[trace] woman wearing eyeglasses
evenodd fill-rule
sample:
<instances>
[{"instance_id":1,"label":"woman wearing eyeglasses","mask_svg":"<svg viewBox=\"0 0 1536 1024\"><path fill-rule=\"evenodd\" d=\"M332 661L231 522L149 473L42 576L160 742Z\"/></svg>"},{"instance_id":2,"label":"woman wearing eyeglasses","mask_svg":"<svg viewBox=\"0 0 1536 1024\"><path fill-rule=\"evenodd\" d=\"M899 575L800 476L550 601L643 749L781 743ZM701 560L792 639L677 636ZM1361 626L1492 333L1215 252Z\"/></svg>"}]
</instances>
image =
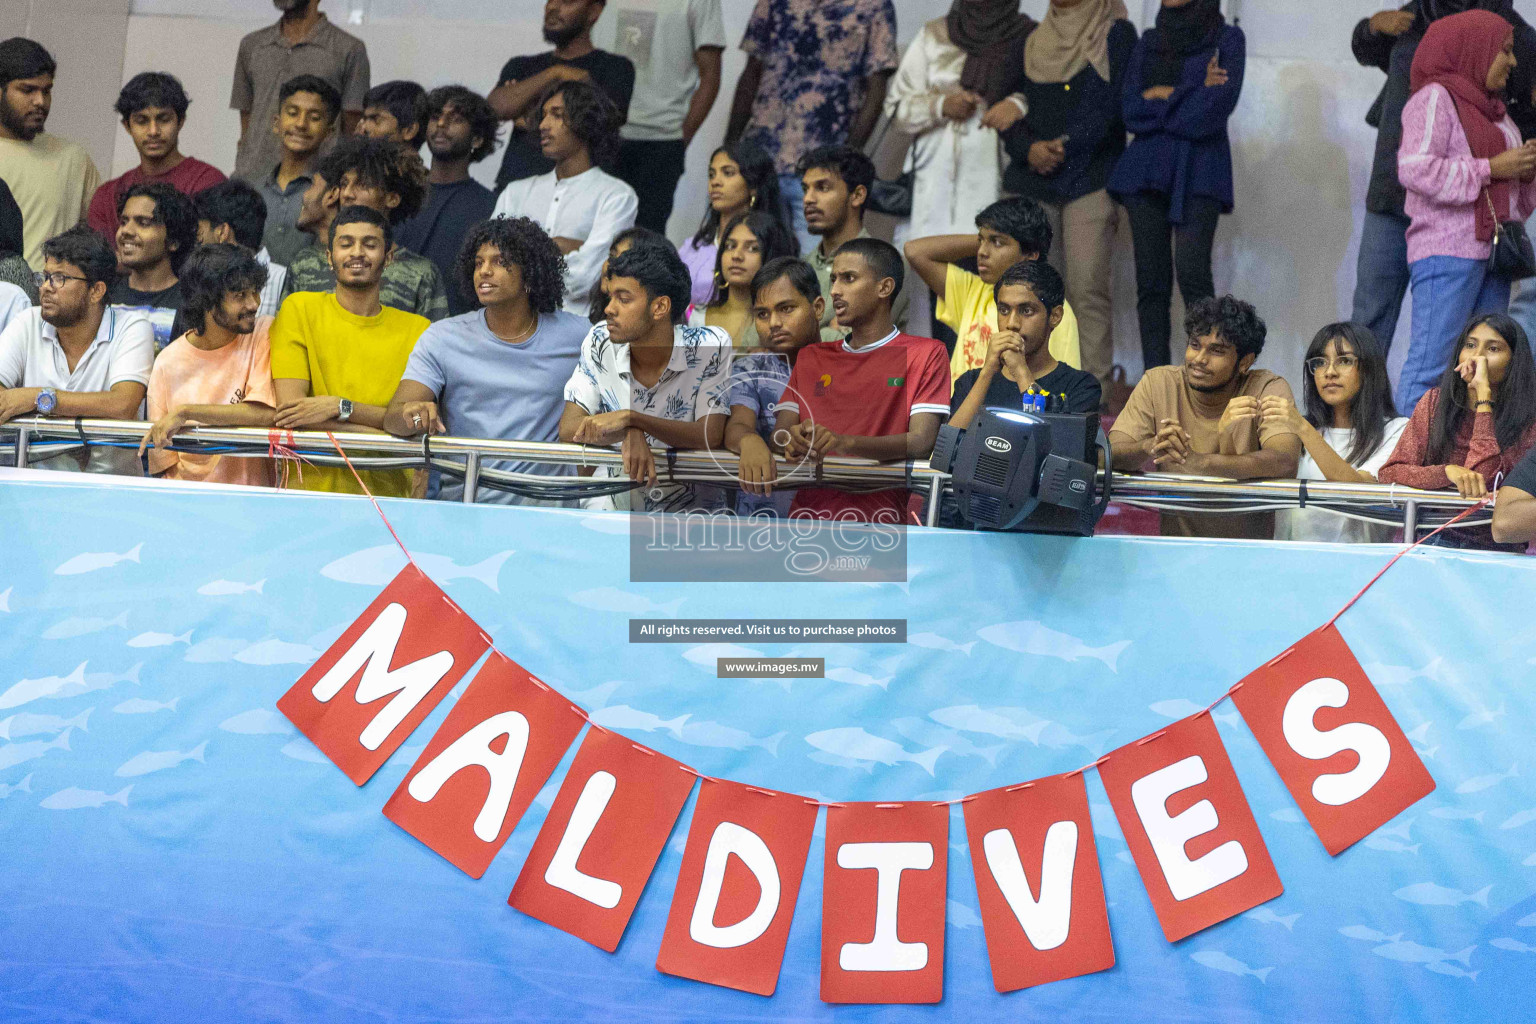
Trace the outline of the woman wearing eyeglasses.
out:
<instances>
[{"instance_id":1,"label":"woman wearing eyeglasses","mask_svg":"<svg viewBox=\"0 0 1536 1024\"><path fill-rule=\"evenodd\" d=\"M1392 454L1409 420L1396 414L1383 349L1371 330L1352 323L1335 323L1321 329L1310 344L1305 357L1304 414L1285 398L1270 395L1261 401L1260 414L1263 424L1276 424L1299 435L1306 449L1297 468L1297 479L1353 483L1374 483L1381 467ZM1349 519L1321 509L1283 510L1276 515L1276 539L1355 543L1391 541L1394 528Z\"/></svg>"}]
</instances>

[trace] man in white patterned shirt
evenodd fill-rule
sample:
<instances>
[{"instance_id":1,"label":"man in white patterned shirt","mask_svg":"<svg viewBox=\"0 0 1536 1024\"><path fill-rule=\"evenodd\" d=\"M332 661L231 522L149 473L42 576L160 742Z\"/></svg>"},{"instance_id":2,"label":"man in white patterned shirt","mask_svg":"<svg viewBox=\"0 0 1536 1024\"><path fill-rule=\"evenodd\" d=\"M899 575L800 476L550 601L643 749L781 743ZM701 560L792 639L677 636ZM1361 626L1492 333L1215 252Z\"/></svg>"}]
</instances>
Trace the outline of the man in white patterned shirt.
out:
<instances>
[{"instance_id":1,"label":"man in white patterned shirt","mask_svg":"<svg viewBox=\"0 0 1536 1024\"><path fill-rule=\"evenodd\" d=\"M257 190L242 179L230 179L203 191L193 198L198 214L198 245L220 242L233 242L252 250L258 262L267 268L267 279L260 292L258 316L276 316L287 272L286 267L273 263L262 242L267 213L265 201Z\"/></svg>"},{"instance_id":2,"label":"man in white patterned shirt","mask_svg":"<svg viewBox=\"0 0 1536 1024\"><path fill-rule=\"evenodd\" d=\"M496 200L493 217L529 217L554 239L566 261L564 310L583 316L589 314L591 290L597 285L613 238L635 224L639 199L632 187L601 169L611 164L619 145L618 128L624 117L604 93L586 81L561 83L543 99L539 124L540 146L545 157L555 162L555 169L548 173L511 182Z\"/></svg>"},{"instance_id":3,"label":"man in white patterned shirt","mask_svg":"<svg viewBox=\"0 0 1536 1024\"><path fill-rule=\"evenodd\" d=\"M651 444L675 448L721 450L727 417L732 346L730 336L717 327L685 327L681 322L689 300L691 279L685 265L671 247L638 245L611 261L606 285L609 296L605 322L595 325L584 341L577 366L565 388L566 406L558 429L561 441L597 445L621 444L624 474L646 485L644 510L677 512L700 507L705 500L690 485L672 484L659 488Z\"/></svg>"}]
</instances>

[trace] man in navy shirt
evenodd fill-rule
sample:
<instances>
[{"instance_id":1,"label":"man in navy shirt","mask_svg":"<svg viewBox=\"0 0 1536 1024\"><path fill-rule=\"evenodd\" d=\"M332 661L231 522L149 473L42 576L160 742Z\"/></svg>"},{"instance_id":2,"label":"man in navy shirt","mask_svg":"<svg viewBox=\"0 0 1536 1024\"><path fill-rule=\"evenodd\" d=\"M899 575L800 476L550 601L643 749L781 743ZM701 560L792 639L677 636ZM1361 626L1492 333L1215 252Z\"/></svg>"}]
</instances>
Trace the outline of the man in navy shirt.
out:
<instances>
[{"instance_id":1,"label":"man in navy shirt","mask_svg":"<svg viewBox=\"0 0 1536 1024\"><path fill-rule=\"evenodd\" d=\"M591 40L592 28L604 10L605 0L546 0L542 38L556 48L544 54L512 57L504 66L497 84L487 98L499 118L515 122L496 181L496 191L500 192L509 182L550 172L554 165L540 152L537 121L539 101L551 87L563 81L587 80L607 94L626 117L635 81L635 67L629 59L595 48Z\"/></svg>"}]
</instances>

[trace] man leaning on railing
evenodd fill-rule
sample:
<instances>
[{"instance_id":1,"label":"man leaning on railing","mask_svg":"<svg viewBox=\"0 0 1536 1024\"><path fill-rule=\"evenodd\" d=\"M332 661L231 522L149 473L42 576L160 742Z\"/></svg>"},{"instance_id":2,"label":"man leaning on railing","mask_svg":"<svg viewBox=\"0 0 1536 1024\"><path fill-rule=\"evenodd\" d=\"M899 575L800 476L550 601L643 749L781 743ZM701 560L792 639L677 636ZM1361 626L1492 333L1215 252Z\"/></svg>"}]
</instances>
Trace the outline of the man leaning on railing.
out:
<instances>
[{"instance_id":1,"label":"man leaning on railing","mask_svg":"<svg viewBox=\"0 0 1536 1024\"><path fill-rule=\"evenodd\" d=\"M111 247L94 231L81 224L45 242L40 305L14 317L0 335L0 423L34 412L46 416L136 420L144 400L154 357L154 330L145 316L108 307L106 296L116 275L117 259ZM121 447L80 447L30 463L33 468L142 476L141 464L131 444Z\"/></svg>"}]
</instances>

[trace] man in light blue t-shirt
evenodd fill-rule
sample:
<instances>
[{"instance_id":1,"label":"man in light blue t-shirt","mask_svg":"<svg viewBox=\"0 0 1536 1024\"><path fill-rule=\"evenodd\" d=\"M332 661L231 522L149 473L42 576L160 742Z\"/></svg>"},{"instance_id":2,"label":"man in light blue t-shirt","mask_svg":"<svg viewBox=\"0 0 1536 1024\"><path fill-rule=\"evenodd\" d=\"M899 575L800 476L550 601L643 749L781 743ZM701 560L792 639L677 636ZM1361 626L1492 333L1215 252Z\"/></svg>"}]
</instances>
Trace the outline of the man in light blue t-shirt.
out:
<instances>
[{"instance_id":1,"label":"man in light blue t-shirt","mask_svg":"<svg viewBox=\"0 0 1536 1024\"><path fill-rule=\"evenodd\" d=\"M493 219L471 229L454 269L466 293L476 296L480 310L436 322L421 335L386 413L384 429L400 437L418 436L429 432L476 438L556 442L564 404L563 389L575 367L589 323L560 309L563 287L559 250L547 235L528 218ZM481 463L484 469L560 476L574 474L574 467L500 460ZM549 504L490 487L482 481L476 500L505 504ZM463 500L462 481L445 477L439 499Z\"/></svg>"}]
</instances>

